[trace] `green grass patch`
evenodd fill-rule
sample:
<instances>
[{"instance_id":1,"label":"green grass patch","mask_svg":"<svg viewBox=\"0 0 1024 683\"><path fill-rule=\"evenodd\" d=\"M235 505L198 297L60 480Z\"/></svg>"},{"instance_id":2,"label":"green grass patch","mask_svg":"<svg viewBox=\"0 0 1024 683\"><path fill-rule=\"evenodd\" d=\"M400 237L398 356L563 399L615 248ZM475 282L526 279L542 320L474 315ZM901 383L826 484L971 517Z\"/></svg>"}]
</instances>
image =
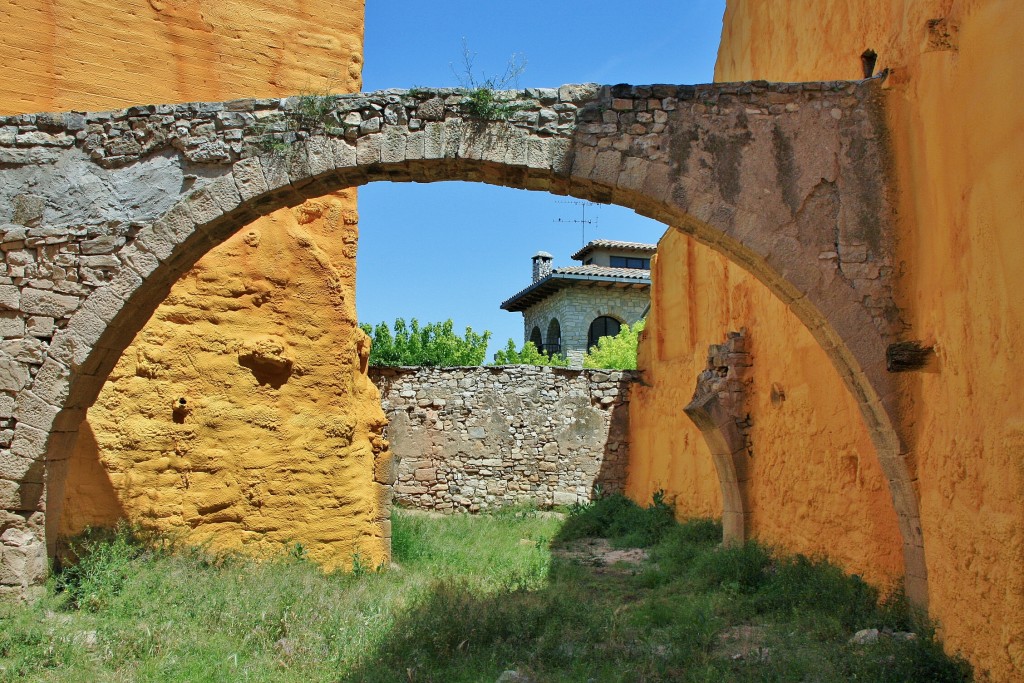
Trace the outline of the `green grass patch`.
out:
<instances>
[{"instance_id":1,"label":"green grass patch","mask_svg":"<svg viewBox=\"0 0 1024 683\"><path fill-rule=\"evenodd\" d=\"M946 657L930 629L916 620L899 597L879 603L877 590L822 560L773 554L755 543L723 549L720 525L709 519L676 524L665 500L643 509L618 496L574 509L565 519L525 508L485 515L436 517L398 511L393 516L394 569L326 574L297 552L261 563L239 555L215 555L148 537L126 528L88 535L77 543L78 562L51 579L46 597L32 605L0 605L0 681L237 681L490 682L510 668L541 681L967 681L971 674L964 663ZM883 629L877 644L852 645L849 637L862 627ZM890 635L912 629L915 639Z\"/></svg>"}]
</instances>

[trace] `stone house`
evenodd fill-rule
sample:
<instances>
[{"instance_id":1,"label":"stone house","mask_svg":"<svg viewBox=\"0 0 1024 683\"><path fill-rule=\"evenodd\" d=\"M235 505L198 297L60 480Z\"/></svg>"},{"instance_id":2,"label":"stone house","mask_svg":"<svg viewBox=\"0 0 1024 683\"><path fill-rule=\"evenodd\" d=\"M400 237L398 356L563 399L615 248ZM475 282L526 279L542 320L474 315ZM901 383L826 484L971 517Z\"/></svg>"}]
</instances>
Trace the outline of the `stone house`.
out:
<instances>
[{"instance_id":1,"label":"stone house","mask_svg":"<svg viewBox=\"0 0 1024 683\"><path fill-rule=\"evenodd\" d=\"M650 305L650 260L656 250L656 245L641 243L597 239L590 242L570 257L583 265L553 268L553 255L540 250L532 259L532 284L502 303L500 308L512 312L522 312L524 317L524 341L532 341L538 348L552 354L564 354L577 366L581 365L583 355L602 336L618 334L622 324L633 324L645 315Z\"/></svg>"}]
</instances>

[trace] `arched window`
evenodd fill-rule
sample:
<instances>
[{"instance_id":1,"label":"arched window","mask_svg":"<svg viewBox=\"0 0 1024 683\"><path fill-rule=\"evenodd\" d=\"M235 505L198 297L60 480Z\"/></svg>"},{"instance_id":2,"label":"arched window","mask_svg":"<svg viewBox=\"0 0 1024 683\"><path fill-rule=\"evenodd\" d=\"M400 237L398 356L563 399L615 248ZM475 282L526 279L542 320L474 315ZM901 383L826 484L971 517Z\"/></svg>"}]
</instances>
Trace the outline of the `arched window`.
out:
<instances>
[{"instance_id":1,"label":"arched window","mask_svg":"<svg viewBox=\"0 0 1024 683\"><path fill-rule=\"evenodd\" d=\"M543 342L540 330L538 326L534 326L531 332L530 336L529 341L533 343L538 350L543 349Z\"/></svg>"},{"instance_id":2,"label":"arched window","mask_svg":"<svg viewBox=\"0 0 1024 683\"><path fill-rule=\"evenodd\" d=\"M589 349L598 344L598 339L604 336L614 336L618 334L621 328L620 322L614 318L607 316L600 316L593 321L589 327L587 349Z\"/></svg>"},{"instance_id":3,"label":"arched window","mask_svg":"<svg viewBox=\"0 0 1024 683\"><path fill-rule=\"evenodd\" d=\"M561 337L559 321L554 317L550 322L547 329L547 341L543 350L552 355L561 354Z\"/></svg>"}]
</instances>

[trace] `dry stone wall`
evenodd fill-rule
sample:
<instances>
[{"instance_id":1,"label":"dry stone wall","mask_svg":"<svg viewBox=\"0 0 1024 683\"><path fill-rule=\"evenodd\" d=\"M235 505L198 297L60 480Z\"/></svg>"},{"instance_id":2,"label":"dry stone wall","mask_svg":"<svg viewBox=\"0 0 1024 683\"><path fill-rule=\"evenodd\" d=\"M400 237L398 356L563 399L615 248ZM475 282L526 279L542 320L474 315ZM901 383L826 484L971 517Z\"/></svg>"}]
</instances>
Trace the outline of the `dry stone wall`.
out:
<instances>
[{"instance_id":1,"label":"dry stone wall","mask_svg":"<svg viewBox=\"0 0 1024 683\"><path fill-rule=\"evenodd\" d=\"M389 419L387 433L397 466L396 501L401 505L444 511L476 511L512 504L529 503L544 507L589 501L596 490L606 493L623 491L628 453L628 392L636 374L628 371L577 370L530 366L451 368L370 368L370 376L381 391L382 405Z\"/></svg>"}]
</instances>

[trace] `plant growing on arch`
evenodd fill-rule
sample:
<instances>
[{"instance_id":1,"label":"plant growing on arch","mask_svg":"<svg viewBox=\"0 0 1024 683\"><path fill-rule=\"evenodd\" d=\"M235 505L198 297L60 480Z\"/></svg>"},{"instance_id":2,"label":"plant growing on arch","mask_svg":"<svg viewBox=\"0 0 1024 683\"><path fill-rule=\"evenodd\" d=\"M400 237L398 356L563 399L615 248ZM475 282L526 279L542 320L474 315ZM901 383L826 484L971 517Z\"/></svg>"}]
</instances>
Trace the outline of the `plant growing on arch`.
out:
<instances>
[{"instance_id":1,"label":"plant growing on arch","mask_svg":"<svg viewBox=\"0 0 1024 683\"><path fill-rule=\"evenodd\" d=\"M474 66L476 54L470 50L464 38L461 71L456 72L453 65L452 68L461 86L469 91L461 104L465 112L472 118L482 121L506 121L520 110L520 105L503 97L500 92L517 86L519 77L525 70L527 62L520 53L511 55L501 76L488 76L482 72L477 76Z\"/></svg>"},{"instance_id":2,"label":"plant growing on arch","mask_svg":"<svg viewBox=\"0 0 1024 683\"><path fill-rule=\"evenodd\" d=\"M374 326L364 323L359 326L371 339L370 365L387 366L422 366L445 367L482 365L491 334L488 330L479 335L467 326L464 335L460 337L454 332L452 319L439 323L431 323L421 326L415 317L408 326L402 317L394 321L393 330L384 321Z\"/></svg>"}]
</instances>

